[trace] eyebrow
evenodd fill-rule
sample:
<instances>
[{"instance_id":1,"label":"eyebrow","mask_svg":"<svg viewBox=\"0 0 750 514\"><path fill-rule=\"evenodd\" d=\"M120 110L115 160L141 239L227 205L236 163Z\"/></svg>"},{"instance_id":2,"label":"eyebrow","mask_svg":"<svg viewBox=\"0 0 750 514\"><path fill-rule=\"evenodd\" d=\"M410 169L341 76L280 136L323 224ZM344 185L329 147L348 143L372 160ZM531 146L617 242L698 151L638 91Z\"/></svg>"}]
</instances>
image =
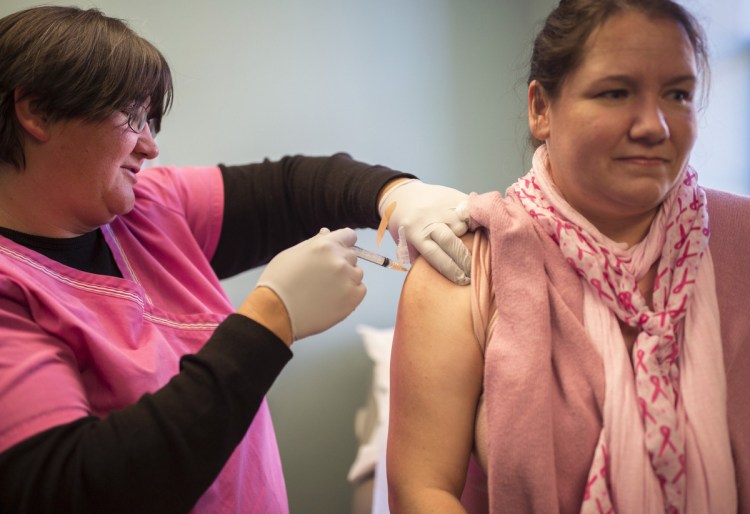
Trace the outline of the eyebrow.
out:
<instances>
[{"instance_id":1,"label":"eyebrow","mask_svg":"<svg viewBox=\"0 0 750 514\"><path fill-rule=\"evenodd\" d=\"M619 82L631 85L638 81L630 75L620 74L615 74L613 75L608 75L594 80L593 83L598 84L604 82ZM671 79L666 82L667 86L686 82L690 82L694 83L697 82L697 78L694 74L690 73L688 74L678 76Z\"/></svg>"}]
</instances>

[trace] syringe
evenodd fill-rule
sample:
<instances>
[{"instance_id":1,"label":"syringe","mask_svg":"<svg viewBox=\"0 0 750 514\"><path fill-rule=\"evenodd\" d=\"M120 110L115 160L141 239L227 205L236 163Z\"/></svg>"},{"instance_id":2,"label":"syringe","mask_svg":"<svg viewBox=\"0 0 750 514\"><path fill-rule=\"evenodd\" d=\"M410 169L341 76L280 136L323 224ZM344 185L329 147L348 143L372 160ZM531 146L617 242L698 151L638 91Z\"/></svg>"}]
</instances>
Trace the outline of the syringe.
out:
<instances>
[{"instance_id":1,"label":"syringe","mask_svg":"<svg viewBox=\"0 0 750 514\"><path fill-rule=\"evenodd\" d=\"M395 270L404 271L408 271L408 269L394 262L388 258L370 251L366 250L355 245L353 248L357 256L362 259L380 266Z\"/></svg>"}]
</instances>

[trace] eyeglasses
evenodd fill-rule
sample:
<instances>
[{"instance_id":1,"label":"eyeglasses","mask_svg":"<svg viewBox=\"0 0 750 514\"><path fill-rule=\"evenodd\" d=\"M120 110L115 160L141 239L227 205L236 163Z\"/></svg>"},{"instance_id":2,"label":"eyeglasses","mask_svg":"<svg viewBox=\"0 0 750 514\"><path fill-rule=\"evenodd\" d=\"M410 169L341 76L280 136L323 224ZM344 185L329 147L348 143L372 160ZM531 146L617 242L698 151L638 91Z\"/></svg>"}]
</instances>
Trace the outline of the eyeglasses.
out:
<instances>
[{"instance_id":1,"label":"eyeglasses","mask_svg":"<svg viewBox=\"0 0 750 514\"><path fill-rule=\"evenodd\" d=\"M156 119L152 118L148 119L148 110L143 106L141 106L131 112L123 111L127 116L127 122L130 129L134 132L140 134L148 124L152 136L155 136L158 132L156 124Z\"/></svg>"}]
</instances>

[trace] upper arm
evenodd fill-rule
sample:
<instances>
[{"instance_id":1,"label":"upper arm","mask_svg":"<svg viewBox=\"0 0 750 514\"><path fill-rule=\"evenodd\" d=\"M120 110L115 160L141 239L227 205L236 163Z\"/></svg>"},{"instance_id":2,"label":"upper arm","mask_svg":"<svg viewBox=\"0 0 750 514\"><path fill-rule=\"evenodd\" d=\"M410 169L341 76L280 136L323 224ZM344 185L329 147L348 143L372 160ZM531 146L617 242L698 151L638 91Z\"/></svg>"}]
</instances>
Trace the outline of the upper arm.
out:
<instances>
[{"instance_id":1,"label":"upper arm","mask_svg":"<svg viewBox=\"0 0 750 514\"><path fill-rule=\"evenodd\" d=\"M392 351L390 417L387 465L391 503L403 511L412 509L433 511L439 507L457 506L463 488L468 461L473 445L474 425L477 405L482 386L483 358L472 329L470 300L471 288L454 284L443 277L422 259L418 259L408 275L401 296Z\"/></svg>"}]
</instances>

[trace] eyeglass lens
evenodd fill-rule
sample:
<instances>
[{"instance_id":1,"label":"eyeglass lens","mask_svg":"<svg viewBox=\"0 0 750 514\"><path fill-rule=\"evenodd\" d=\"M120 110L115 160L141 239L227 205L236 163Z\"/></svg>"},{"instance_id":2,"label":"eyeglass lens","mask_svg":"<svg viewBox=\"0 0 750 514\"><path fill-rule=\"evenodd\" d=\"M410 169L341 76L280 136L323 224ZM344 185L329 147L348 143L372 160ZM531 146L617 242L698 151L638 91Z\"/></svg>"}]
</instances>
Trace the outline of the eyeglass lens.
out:
<instances>
[{"instance_id":1,"label":"eyeglass lens","mask_svg":"<svg viewBox=\"0 0 750 514\"><path fill-rule=\"evenodd\" d=\"M140 134L148 123L150 131L154 136L156 133L156 119L148 119L148 110L144 107L140 107L134 112L128 113L128 124L133 131Z\"/></svg>"}]
</instances>

